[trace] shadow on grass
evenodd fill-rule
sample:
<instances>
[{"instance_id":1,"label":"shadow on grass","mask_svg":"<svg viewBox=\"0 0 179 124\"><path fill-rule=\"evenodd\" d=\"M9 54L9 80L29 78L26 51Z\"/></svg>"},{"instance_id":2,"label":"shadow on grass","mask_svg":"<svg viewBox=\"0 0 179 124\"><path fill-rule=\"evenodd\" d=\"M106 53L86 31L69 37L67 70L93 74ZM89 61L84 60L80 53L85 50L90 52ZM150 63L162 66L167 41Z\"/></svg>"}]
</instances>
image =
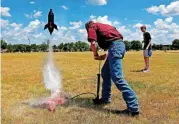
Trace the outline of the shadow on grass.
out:
<instances>
[{"instance_id":1,"label":"shadow on grass","mask_svg":"<svg viewBox=\"0 0 179 124\"><path fill-rule=\"evenodd\" d=\"M143 72L143 69L139 70L131 70L131 72Z\"/></svg>"},{"instance_id":2,"label":"shadow on grass","mask_svg":"<svg viewBox=\"0 0 179 124\"><path fill-rule=\"evenodd\" d=\"M105 108L104 110L104 105L94 105L92 99L93 99L95 98L87 97L77 97L77 98L70 100L69 101L67 104L63 105L63 107L77 106L78 107L88 109L92 109L96 111L106 112Z\"/></svg>"},{"instance_id":3,"label":"shadow on grass","mask_svg":"<svg viewBox=\"0 0 179 124\"><path fill-rule=\"evenodd\" d=\"M112 114L125 115L123 112L123 110L119 110L115 109L104 108L105 105L94 105L92 99L94 98L79 98L81 97L74 99L69 101L69 103L62 106L63 107L67 107L75 105L76 106L81 108L90 109L100 112L103 112L107 114Z\"/></svg>"}]
</instances>

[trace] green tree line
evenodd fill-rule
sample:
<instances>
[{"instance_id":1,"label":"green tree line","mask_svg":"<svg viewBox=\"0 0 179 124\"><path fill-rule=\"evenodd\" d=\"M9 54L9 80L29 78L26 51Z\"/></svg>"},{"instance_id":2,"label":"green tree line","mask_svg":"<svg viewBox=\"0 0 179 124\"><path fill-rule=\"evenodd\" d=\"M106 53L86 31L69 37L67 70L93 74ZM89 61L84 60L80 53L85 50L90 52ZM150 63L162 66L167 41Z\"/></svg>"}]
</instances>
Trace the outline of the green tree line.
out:
<instances>
[{"instance_id":1,"label":"green tree line","mask_svg":"<svg viewBox=\"0 0 179 124\"><path fill-rule=\"evenodd\" d=\"M48 50L48 44L44 42L44 43L38 45L36 44L26 45L28 44L8 44L3 40L1 40L1 50L4 50L6 52L47 52ZM53 45L53 48L54 52L76 52L80 51L81 52L86 51L90 51L90 47L88 43L80 41L76 42L68 43L62 43L58 45Z\"/></svg>"},{"instance_id":2,"label":"green tree line","mask_svg":"<svg viewBox=\"0 0 179 124\"><path fill-rule=\"evenodd\" d=\"M44 52L48 51L48 44L44 42L44 43L38 45L36 44L26 45L28 44L7 44L7 42L5 40L1 39L1 51L8 52ZM58 45L53 45L53 48L54 52L77 52L90 51L90 45L88 43L80 41L76 41L78 42L64 43L62 43ZM153 50L179 50L179 39L175 39L172 43L172 45L166 45L158 44L160 45L153 44L152 47ZM132 41L124 41L126 48L127 51L134 50L138 51L141 50L142 50L142 43L140 41L134 40Z\"/></svg>"},{"instance_id":3,"label":"green tree line","mask_svg":"<svg viewBox=\"0 0 179 124\"><path fill-rule=\"evenodd\" d=\"M179 39L176 39L172 41L172 45L166 45L158 44L160 45L156 44L152 44L152 49L155 50L179 50ZM137 51L142 49L142 43L139 41L134 40L132 41L124 41L126 48L127 51L132 50L137 50Z\"/></svg>"}]
</instances>

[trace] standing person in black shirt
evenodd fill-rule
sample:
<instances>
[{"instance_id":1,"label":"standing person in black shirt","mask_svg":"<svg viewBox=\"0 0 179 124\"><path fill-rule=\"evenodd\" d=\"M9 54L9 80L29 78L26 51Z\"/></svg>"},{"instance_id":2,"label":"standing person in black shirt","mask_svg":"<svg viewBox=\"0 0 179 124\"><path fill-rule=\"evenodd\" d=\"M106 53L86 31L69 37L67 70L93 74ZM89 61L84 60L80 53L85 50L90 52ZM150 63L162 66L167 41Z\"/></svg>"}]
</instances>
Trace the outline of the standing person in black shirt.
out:
<instances>
[{"instance_id":1,"label":"standing person in black shirt","mask_svg":"<svg viewBox=\"0 0 179 124\"><path fill-rule=\"evenodd\" d=\"M145 64L145 68L141 71L146 72L150 71L149 70L149 66L150 68L149 63L149 57L153 56L152 55L152 43L151 45L152 41L151 43L151 37L150 33L146 31L146 26L142 26L141 29L141 30L143 33L144 41L144 45L143 49L144 51L143 52Z\"/></svg>"}]
</instances>

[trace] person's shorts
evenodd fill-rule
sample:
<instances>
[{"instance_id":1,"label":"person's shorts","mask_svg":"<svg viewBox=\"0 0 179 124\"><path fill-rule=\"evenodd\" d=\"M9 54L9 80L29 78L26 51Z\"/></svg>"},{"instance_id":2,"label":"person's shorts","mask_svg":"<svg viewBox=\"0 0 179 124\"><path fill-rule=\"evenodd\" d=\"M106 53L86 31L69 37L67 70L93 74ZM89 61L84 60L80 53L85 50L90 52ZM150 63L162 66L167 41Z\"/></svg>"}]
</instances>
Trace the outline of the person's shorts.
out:
<instances>
[{"instance_id":1,"label":"person's shorts","mask_svg":"<svg viewBox=\"0 0 179 124\"><path fill-rule=\"evenodd\" d=\"M152 55L152 50L150 49L146 49L148 50L144 50L143 53L144 57L151 57Z\"/></svg>"}]
</instances>

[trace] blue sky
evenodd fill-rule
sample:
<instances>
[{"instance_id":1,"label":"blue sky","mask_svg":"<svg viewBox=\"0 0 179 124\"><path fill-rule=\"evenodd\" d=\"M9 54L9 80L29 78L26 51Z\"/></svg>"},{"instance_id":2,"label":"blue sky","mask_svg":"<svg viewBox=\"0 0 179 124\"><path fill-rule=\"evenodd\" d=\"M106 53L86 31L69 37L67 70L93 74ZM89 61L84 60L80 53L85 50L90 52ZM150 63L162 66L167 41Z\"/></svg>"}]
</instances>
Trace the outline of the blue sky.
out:
<instances>
[{"instance_id":1,"label":"blue sky","mask_svg":"<svg viewBox=\"0 0 179 124\"><path fill-rule=\"evenodd\" d=\"M86 31L84 30L84 26L85 22L89 20L93 20L98 22L110 24L116 27L124 36L125 40L142 40L142 34L139 29L140 26L144 24L147 25L148 29L152 36L153 42L159 44L171 44L172 40L179 38L179 0L136 0L138 1L130 0L66 0L15 0L1 0L1 37L6 40L10 43L14 44L19 43L27 43L27 39L30 38L32 43L36 43L38 44L43 42L49 38L48 30L43 31L43 27L47 21L47 15L50 8L52 8L55 14L55 22L59 27L60 31L54 31L53 38L54 43L58 44L62 42L72 42L80 40L86 41Z\"/></svg>"}]
</instances>

